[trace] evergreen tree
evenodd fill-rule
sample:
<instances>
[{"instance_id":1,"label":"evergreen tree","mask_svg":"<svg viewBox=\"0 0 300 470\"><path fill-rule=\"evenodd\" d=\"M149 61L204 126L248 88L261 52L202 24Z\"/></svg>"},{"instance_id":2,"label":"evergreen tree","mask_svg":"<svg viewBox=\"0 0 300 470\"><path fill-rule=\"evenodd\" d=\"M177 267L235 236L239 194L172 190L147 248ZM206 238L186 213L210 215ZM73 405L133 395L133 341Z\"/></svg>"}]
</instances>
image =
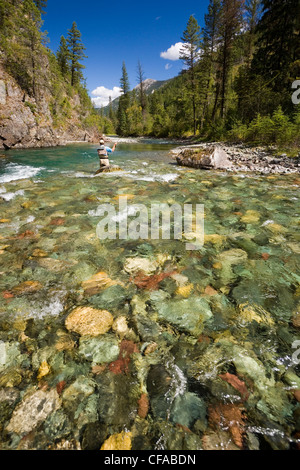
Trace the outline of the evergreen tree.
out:
<instances>
[{"instance_id":1,"label":"evergreen tree","mask_svg":"<svg viewBox=\"0 0 300 470\"><path fill-rule=\"evenodd\" d=\"M243 12L244 0L222 0L221 7L220 35L221 39L220 48L220 70L221 74L220 108L221 118L225 118L226 96L229 77L232 65L234 44L236 36L240 32L243 20Z\"/></svg>"},{"instance_id":2,"label":"evergreen tree","mask_svg":"<svg viewBox=\"0 0 300 470\"><path fill-rule=\"evenodd\" d=\"M258 48L253 60L253 71L263 76L266 75L272 79L272 87L275 91L284 92L290 92L291 84L294 78L290 75L293 64L299 60L297 50L299 54L300 36L299 24L300 12L300 4L299 0L263 0L263 15L257 27L259 35L258 44ZM298 71L298 76L300 71L300 65Z\"/></svg>"},{"instance_id":3,"label":"evergreen tree","mask_svg":"<svg viewBox=\"0 0 300 470\"><path fill-rule=\"evenodd\" d=\"M59 67L62 74L65 78L70 72L70 53L68 47L67 42L64 36L61 36L60 45L56 55Z\"/></svg>"},{"instance_id":4,"label":"evergreen tree","mask_svg":"<svg viewBox=\"0 0 300 470\"><path fill-rule=\"evenodd\" d=\"M145 78L143 69L141 64L139 60L138 62L137 71L137 77L139 89L139 93L140 105L142 109L143 116L145 116L146 106L147 105L146 94L144 88L144 82Z\"/></svg>"},{"instance_id":5,"label":"evergreen tree","mask_svg":"<svg viewBox=\"0 0 300 470\"><path fill-rule=\"evenodd\" d=\"M130 96L129 92L130 90L130 86L126 66L124 61L122 67L122 73L120 81L120 87L122 91L122 95L121 95L119 100L118 115L118 134L123 135L128 135L129 133L130 125L128 115L128 111L130 104Z\"/></svg>"},{"instance_id":6,"label":"evergreen tree","mask_svg":"<svg viewBox=\"0 0 300 470\"><path fill-rule=\"evenodd\" d=\"M80 83L83 78L82 69L86 68L79 62L83 59L87 57L83 51L86 50L81 40L81 34L77 27L76 22L73 22L72 27L69 31L68 29L67 43L69 50L70 59L71 81L71 85L74 86Z\"/></svg>"},{"instance_id":7,"label":"evergreen tree","mask_svg":"<svg viewBox=\"0 0 300 470\"><path fill-rule=\"evenodd\" d=\"M205 16L205 25L203 29L203 45L205 53L210 55L212 57L216 51L216 49L220 41L219 32L220 34L220 22L221 4L221 0L210 0L208 8L208 12Z\"/></svg>"},{"instance_id":8,"label":"evergreen tree","mask_svg":"<svg viewBox=\"0 0 300 470\"><path fill-rule=\"evenodd\" d=\"M30 78L30 82L27 83L27 86L23 83L29 94L31 94L38 102L39 96L39 87L43 80L43 68L42 59L44 50L43 47L43 33L41 33L41 28L42 24L40 11L32 0L24 0L21 6L22 17L18 18L18 21L20 29L16 32L17 38L17 47L15 50L18 56L18 65L24 68ZM23 73L20 74L25 77ZM20 71L19 66L18 69Z\"/></svg>"},{"instance_id":9,"label":"evergreen tree","mask_svg":"<svg viewBox=\"0 0 300 470\"><path fill-rule=\"evenodd\" d=\"M120 81L120 85L122 92L125 97L125 95L127 96L130 90L130 87L128 75L126 67L125 62L123 62L122 67L122 75Z\"/></svg>"},{"instance_id":10,"label":"evergreen tree","mask_svg":"<svg viewBox=\"0 0 300 470\"><path fill-rule=\"evenodd\" d=\"M249 64L251 61L253 56L256 39L256 34L257 26L261 16L262 10L262 0L246 0L245 7L245 17L247 30L246 37L246 62Z\"/></svg>"},{"instance_id":11,"label":"evergreen tree","mask_svg":"<svg viewBox=\"0 0 300 470\"><path fill-rule=\"evenodd\" d=\"M191 93L192 108L193 124L194 136L196 133L197 124L196 113L196 101L197 97L196 82L196 71L195 67L197 62L199 61L200 55L201 37L200 28L197 21L194 16L190 16L185 30L182 37L183 45L180 51L180 59L184 61L184 63L188 69L189 84Z\"/></svg>"},{"instance_id":12,"label":"evergreen tree","mask_svg":"<svg viewBox=\"0 0 300 470\"><path fill-rule=\"evenodd\" d=\"M208 12L205 16L205 25L203 31L203 55L202 68L206 75L203 86L205 95L204 102L204 107L202 119L204 122L205 116L207 116L208 109L210 104L210 100L213 93L213 87L215 87L214 93L217 98L220 89L219 84L216 78L216 67L217 51L220 40L220 24L221 4L221 0L210 0L208 8ZM217 99L215 101L215 108L216 110Z\"/></svg>"},{"instance_id":13,"label":"evergreen tree","mask_svg":"<svg viewBox=\"0 0 300 470\"><path fill-rule=\"evenodd\" d=\"M34 0L35 5L36 5L39 10L41 14L45 14L46 11L45 10L47 6L47 0Z\"/></svg>"}]
</instances>

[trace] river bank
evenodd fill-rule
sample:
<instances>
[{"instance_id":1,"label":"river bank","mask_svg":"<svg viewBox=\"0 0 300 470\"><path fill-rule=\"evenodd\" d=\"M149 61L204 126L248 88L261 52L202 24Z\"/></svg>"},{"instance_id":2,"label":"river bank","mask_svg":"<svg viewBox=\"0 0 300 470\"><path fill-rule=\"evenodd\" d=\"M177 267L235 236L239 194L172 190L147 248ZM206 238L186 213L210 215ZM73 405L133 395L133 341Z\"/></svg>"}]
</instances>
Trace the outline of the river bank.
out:
<instances>
[{"instance_id":1,"label":"river bank","mask_svg":"<svg viewBox=\"0 0 300 470\"><path fill-rule=\"evenodd\" d=\"M224 158L225 162L222 167L223 170L234 172L250 172L262 174L291 174L300 172L300 151L298 157L292 158L285 153L280 156L274 156L271 150L263 147L249 147L243 144L231 144L219 142L208 142L208 143L184 145L171 150L170 154L179 165L196 168L201 168L208 169L207 165L201 163L201 156L204 154L209 154L212 149L218 148L227 155Z\"/></svg>"}]
</instances>

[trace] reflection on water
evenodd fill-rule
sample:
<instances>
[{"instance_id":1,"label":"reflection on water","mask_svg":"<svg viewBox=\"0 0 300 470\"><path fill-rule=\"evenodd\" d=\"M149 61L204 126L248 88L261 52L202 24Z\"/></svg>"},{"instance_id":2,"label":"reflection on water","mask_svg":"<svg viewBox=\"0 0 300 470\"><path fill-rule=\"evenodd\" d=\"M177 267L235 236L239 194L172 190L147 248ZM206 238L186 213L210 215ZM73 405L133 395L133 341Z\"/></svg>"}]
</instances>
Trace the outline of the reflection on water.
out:
<instances>
[{"instance_id":1,"label":"reflection on water","mask_svg":"<svg viewBox=\"0 0 300 470\"><path fill-rule=\"evenodd\" d=\"M299 395L300 383L295 341L299 340L300 294L299 177L243 175L178 168L167 154L172 144L146 142L120 143L111 159L124 171L93 177L98 165L96 146L83 144L54 149L9 151L0 162L0 424L2 449L84 448L95 449L106 448L112 442L115 449L126 445L133 449L294 449L298 446L300 421ZM120 195L126 195L130 204L205 204L205 245L198 251L187 252L185 240L99 240L96 236L98 204L112 203L117 209Z\"/></svg>"}]
</instances>

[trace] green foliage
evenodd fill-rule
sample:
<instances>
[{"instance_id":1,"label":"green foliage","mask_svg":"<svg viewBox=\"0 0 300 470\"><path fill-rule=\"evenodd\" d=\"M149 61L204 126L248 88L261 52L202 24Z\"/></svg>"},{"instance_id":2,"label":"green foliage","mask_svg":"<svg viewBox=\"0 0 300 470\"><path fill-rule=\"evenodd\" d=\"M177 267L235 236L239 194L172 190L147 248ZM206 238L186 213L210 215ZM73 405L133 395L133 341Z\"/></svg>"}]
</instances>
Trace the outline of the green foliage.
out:
<instances>
[{"instance_id":1,"label":"green foliage","mask_svg":"<svg viewBox=\"0 0 300 470\"><path fill-rule=\"evenodd\" d=\"M41 32L41 28L42 24L40 11L32 0L15 1L13 0L0 0L0 14L3 19L0 29L1 48L3 52L5 66L11 74L25 91L36 99L38 99L38 89L43 79L43 63L42 61L45 50L44 43L46 39L46 34Z\"/></svg>"},{"instance_id":2,"label":"green foliage","mask_svg":"<svg viewBox=\"0 0 300 470\"><path fill-rule=\"evenodd\" d=\"M34 0L35 5L36 5L39 10L41 14L45 14L46 10L45 12L47 5L47 0Z\"/></svg>"},{"instance_id":3,"label":"green foliage","mask_svg":"<svg viewBox=\"0 0 300 470\"><path fill-rule=\"evenodd\" d=\"M71 85L73 86L79 83L83 78L82 69L86 68L80 63L81 60L87 57L84 53L85 48L81 40L81 34L77 27L76 21L75 23L74 21L71 28L68 32L67 41L66 41L69 52L69 56L66 58L70 60L71 81Z\"/></svg>"},{"instance_id":4,"label":"green foliage","mask_svg":"<svg viewBox=\"0 0 300 470\"><path fill-rule=\"evenodd\" d=\"M145 134L160 137L176 137L196 135L200 140L223 140L244 141L263 144L290 145L299 145L299 131L300 111L296 112L291 99L292 92L291 85L293 81L300 78L300 0L210 0L202 32L194 16L190 17L182 38L185 45L180 54L186 66L181 74L148 97L147 112L141 125L140 109L133 93L126 92L126 97L121 97L119 109L117 131L125 135L136 135ZM201 56L195 53L201 48Z\"/></svg>"},{"instance_id":5,"label":"green foliage","mask_svg":"<svg viewBox=\"0 0 300 470\"><path fill-rule=\"evenodd\" d=\"M198 99L199 93L197 93L197 75L195 69L196 65L200 58L200 54L201 38L200 28L197 21L194 16L190 16L187 25L186 30L184 31L182 39L183 43L182 49L180 51L180 59L184 61L184 63L187 68L187 80L188 90L190 95L192 115L193 125L193 131L194 135L196 134L197 124L197 109Z\"/></svg>"},{"instance_id":6,"label":"green foliage","mask_svg":"<svg viewBox=\"0 0 300 470\"><path fill-rule=\"evenodd\" d=\"M60 45L56 55L58 64L61 72L62 74L65 78L69 77L71 72L70 63L70 52L67 45L67 42L64 36L61 36Z\"/></svg>"},{"instance_id":7,"label":"green foliage","mask_svg":"<svg viewBox=\"0 0 300 470\"><path fill-rule=\"evenodd\" d=\"M31 111L34 115L35 114L37 110L35 105L34 104L27 101L25 101L24 105L28 107Z\"/></svg>"},{"instance_id":8,"label":"green foliage","mask_svg":"<svg viewBox=\"0 0 300 470\"><path fill-rule=\"evenodd\" d=\"M122 67L122 73L120 81L120 86L122 90L122 94L119 99L119 103L117 115L118 119L117 133L120 135L125 136L131 135L131 130L132 126L129 109L131 104L130 89L128 75L126 67L125 62L123 62Z\"/></svg>"},{"instance_id":9,"label":"green foliage","mask_svg":"<svg viewBox=\"0 0 300 470\"><path fill-rule=\"evenodd\" d=\"M284 113L281 107L278 107L271 116L269 115L263 116L259 114L252 120L248 126L239 121L233 127L228 134L229 140L238 141L245 141L251 143L277 144L279 146L287 145L294 146L300 145L300 110L295 114L292 120L286 115Z\"/></svg>"},{"instance_id":10,"label":"green foliage","mask_svg":"<svg viewBox=\"0 0 300 470\"><path fill-rule=\"evenodd\" d=\"M37 124L45 118L45 100L48 104L51 114L53 127L64 129L68 127L71 119L74 126L86 126L92 129L110 129L110 122L95 122L95 111L84 84L82 72L83 66L79 63L84 56L83 52L84 48L80 39L81 35L74 22L68 36L68 42L62 35L60 46L56 56L46 47L47 35L41 29L43 24L41 16L45 11L47 0L0 0L0 50L1 58L6 69L15 79L25 93L24 104L33 112ZM79 104L74 108L74 102Z\"/></svg>"},{"instance_id":11,"label":"green foliage","mask_svg":"<svg viewBox=\"0 0 300 470\"><path fill-rule=\"evenodd\" d=\"M254 71L262 75L267 75L273 77L272 86L273 89L281 92L285 86L290 86L291 76L291 68L297 58L297 49L299 52L299 29L300 7L299 0L263 0L263 15L257 27L258 33L258 48L254 56L252 67Z\"/></svg>"}]
</instances>

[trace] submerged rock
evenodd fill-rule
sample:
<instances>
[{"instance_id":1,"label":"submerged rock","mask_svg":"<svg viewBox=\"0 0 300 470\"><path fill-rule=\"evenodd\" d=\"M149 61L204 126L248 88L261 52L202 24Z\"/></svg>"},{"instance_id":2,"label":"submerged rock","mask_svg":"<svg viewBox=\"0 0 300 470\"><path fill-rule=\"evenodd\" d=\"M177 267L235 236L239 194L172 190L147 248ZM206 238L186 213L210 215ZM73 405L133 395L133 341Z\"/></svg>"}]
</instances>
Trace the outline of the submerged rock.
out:
<instances>
[{"instance_id":1,"label":"submerged rock","mask_svg":"<svg viewBox=\"0 0 300 470\"><path fill-rule=\"evenodd\" d=\"M90 361L94 364L110 363L118 358L120 350L118 340L113 336L108 335L104 335L104 336L92 338L84 337L80 338L79 354L85 357L86 360Z\"/></svg>"},{"instance_id":2,"label":"submerged rock","mask_svg":"<svg viewBox=\"0 0 300 470\"><path fill-rule=\"evenodd\" d=\"M28 294L36 292L43 288L43 285L38 281L26 281L11 289L11 293L16 296Z\"/></svg>"},{"instance_id":3,"label":"submerged rock","mask_svg":"<svg viewBox=\"0 0 300 470\"><path fill-rule=\"evenodd\" d=\"M206 423L206 407L204 401L200 398L194 393L189 392L179 396L175 400L172 409L170 418L173 423L188 427L189 429L195 421L199 419L201 422Z\"/></svg>"},{"instance_id":4,"label":"submerged rock","mask_svg":"<svg viewBox=\"0 0 300 470\"><path fill-rule=\"evenodd\" d=\"M46 417L61 407L61 402L56 390L52 390L48 391L38 390L24 397L20 404L16 408L13 413L12 417L6 429L9 432L14 432L18 434L26 434L30 432L46 419Z\"/></svg>"},{"instance_id":5,"label":"submerged rock","mask_svg":"<svg viewBox=\"0 0 300 470\"><path fill-rule=\"evenodd\" d=\"M292 322L294 327L296 328L300 328L300 302L295 310L294 310L292 318Z\"/></svg>"},{"instance_id":6,"label":"submerged rock","mask_svg":"<svg viewBox=\"0 0 300 470\"><path fill-rule=\"evenodd\" d=\"M78 307L72 311L66 319L65 323L66 327L69 331L73 331L83 336L85 335L96 336L101 335L105 333L110 329L112 325L114 320L112 315L108 311L102 310L98 310L91 307Z\"/></svg>"},{"instance_id":7,"label":"submerged rock","mask_svg":"<svg viewBox=\"0 0 300 470\"><path fill-rule=\"evenodd\" d=\"M132 433L123 431L119 434L115 434L109 437L102 445L100 450L108 451L111 450L119 451L121 450L126 451L131 450L132 446Z\"/></svg>"},{"instance_id":8,"label":"submerged rock","mask_svg":"<svg viewBox=\"0 0 300 470\"><path fill-rule=\"evenodd\" d=\"M271 316L269 312L265 311L263 308L256 305L251 305L247 303L239 305L239 314L237 320L239 324L244 324L244 325L253 321L266 325L271 327L275 325L275 323Z\"/></svg>"},{"instance_id":9,"label":"submerged rock","mask_svg":"<svg viewBox=\"0 0 300 470\"><path fill-rule=\"evenodd\" d=\"M83 282L82 281L82 286L85 292L85 295L90 296L94 295L98 293L102 290L115 285L118 284L123 284L121 283L113 280L109 278L109 276L104 272L98 272L98 273L94 275L89 279Z\"/></svg>"},{"instance_id":10,"label":"submerged rock","mask_svg":"<svg viewBox=\"0 0 300 470\"><path fill-rule=\"evenodd\" d=\"M161 320L166 321L179 329L187 332L197 337L203 332L205 322L209 321L213 316L208 302L206 299L197 297L191 297L187 299L179 300L166 300L162 303L157 296L151 295L152 305L157 309L158 317Z\"/></svg>"},{"instance_id":11,"label":"submerged rock","mask_svg":"<svg viewBox=\"0 0 300 470\"><path fill-rule=\"evenodd\" d=\"M113 311L117 311L124 307L132 295L131 289L125 289L122 285L116 284L109 287L103 291L89 298L90 303L94 305L97 309L108 309Z\"/></svg>"},{"instance_id":12,"label":"submerged rock","mask_svg":"<svg viewBox=\"0 0 300 470\"><path fill-rule=\"evenodd\" d=\"M219 256L218 259L221 263L224 263L230 265L230 266L235 265L242 263L247 260L248 256L246 252L243 250L236 248L238 249L233 249L222 252Z\"/></svg>"},{"instance_id":13,"label":"submerged rock","mask_svg":"<svg viewBox=\"0 0 300 470\"><path fill-rule=\"evenodd\" d=\"M129 274L134 275L140 273L138 272L142 272L148 275L154 274L158 267L158 263L154 260L151 260L147 258L141 258L137 257L135 258L127 258L124 265L124 270Z\"/></svg>"}]
</instances>

